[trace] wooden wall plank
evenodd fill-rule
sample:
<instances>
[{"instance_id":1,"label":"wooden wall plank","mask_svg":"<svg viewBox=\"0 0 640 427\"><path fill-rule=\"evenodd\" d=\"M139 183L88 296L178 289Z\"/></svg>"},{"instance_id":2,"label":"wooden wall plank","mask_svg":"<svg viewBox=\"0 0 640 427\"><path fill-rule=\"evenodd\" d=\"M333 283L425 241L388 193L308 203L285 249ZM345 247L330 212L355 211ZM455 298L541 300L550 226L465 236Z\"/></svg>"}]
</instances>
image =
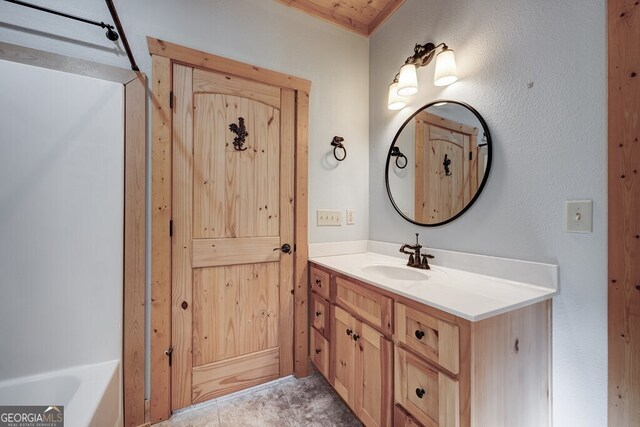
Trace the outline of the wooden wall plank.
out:
<instances>
[{"instance_id":1,"label":"wooden wall plank","mask_svg":"<svg viewBox=\"0 0 640 427\"><path fill-rule=\"evenodd\" d=\"M637 45L640 38L640 6L636 0L609 0L608 5L608 259L608 359L609 399L608 412L609 426L628 427L640 425L640 261L640 176L637 171L640 167L640 50Z\"/></svg>"},{"instance_id":2,"label":"wooden wall plank","mask_svg":"<svg viewBox=\"0 0 640 427\"><path fill-rule=\"evenodd\" d=\"M281 96L280 153L280 239L282 244L287 243L293 247L294 243L294 231L295 219L294 215L295 187L295 92L289 89L283 89ZM293 323L294 303L294 282L293 278L294 258L292 253L280 253L280 321L279 325L280 347L280 377L292 374L294 369L293 357L294 333Z\"/></svg>"},{"instance_id":3,"label":"wooden wall plank","mask_svg":"<svg viewBox=\"0 0 640 427\"><path fill-rule=\"evenodd\" d=\"M137 426L145 423L145 303L146 291L145 287L146 203L146 75L140 74L137 78L125 85L125 136L124 239L124 290L123 311L124 315L123 346L123 372L124 422L125 426Z\"/></svg>"},{"instance_id":4,"label":"wooden wall plank","mask_svg":"<svg viewBox=\"0 0 640 427\"><path fill-rule=\"evenodd\" d=\"M295 171L295 240L296 250L294 256L294 303L294 372L297 378L307 376L309 372L308 360L309 356L309 344L308 297L309 293L308 274L308 142L309 93L298 91L296 95L296 147L295 156L296 160Z\"/></svg>"},{"instance_id":5,"label":"wooden wall plank","mask_svg":"<svg viewBox=\"0 0 640 427\"><path fill-rule=\"evenodd\" d=\"M151 54L170 58L175 61L214 71L218 71L280 87L301 91L309 92L311 86L311 82L307 80L236 61L182 46L151 37L147 37L148 48Z\"/></svg>"},{"instance_id":6,"label":"wooden wall plank","mask_svg":"<svg viewBox=\"0 0 640 427\"><path fill-rule=\"evenodd\" d=\"M167 357L164 352L171 346L171 244L169 232L169 224L171 217L171 114L169 102L172 84L171 79L171 64L168 58L152 55L152 94L151 99L152 127L151 147L152 155L152 167L151 252L151 359L150 422L155 423L169 418L171 413L170 402L170 371Z\"/></svg>"},{"instance_id":7,"label":"wooden wall plank","mask_svg":"<svg viewBox=\"0 0 640 427\"><path fill-rule=\"evenodd\" d=\"M173 411L192 405L192 315L193 311L192 286L192 251L190 245L193 234L192 214L193 209L193 119L192 68L179 65L173 65L173 88L174 92L172 144L172 157L173 161L172 176L172 211L173 227L171 269L171 296L172 300L171 325L173 352L173 363L171 369L171 407Z\"/></svg>"},{"instance_id":8,"label":"wooden wall plank","mask_svg":"<svg viewBox=\"0 0 640 427\"><path fill-rule=\"evenodd\" d=\"M88 77L125 84L138 78L141 73L127 69L71 57L61 55L49 52L6 43L0 41L0 59L74 74L81 75Z\"/></svg>"}]
</instances>

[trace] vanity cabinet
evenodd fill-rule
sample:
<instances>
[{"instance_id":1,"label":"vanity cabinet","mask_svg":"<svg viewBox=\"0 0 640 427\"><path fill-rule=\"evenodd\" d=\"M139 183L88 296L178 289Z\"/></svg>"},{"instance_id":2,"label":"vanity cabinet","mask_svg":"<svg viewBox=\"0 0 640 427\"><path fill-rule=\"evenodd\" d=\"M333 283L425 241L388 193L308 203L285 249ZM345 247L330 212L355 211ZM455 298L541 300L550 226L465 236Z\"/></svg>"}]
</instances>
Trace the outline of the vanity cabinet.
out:
<instances>
[{"instance_id":1,"label":"vanity cabinet","mask_svg":"<svg viewBox=\"0 0 640 427\"><path fill-rule=\"evenodd\" d=\"M312 330L312 361L329 380L337 392L366 426L427 427L538 427L550 425L550 320L551 300L545 300L476 321L470 321L390 291L358 280L312 263L311 274L312 306L323 313L330 312L328 330L324 319L314 320ZM312 286L317 278L321 286L330 281L328 300L319 297L319 287ZM328 347L330 357L327 362L325 351Z\"/></svg>"}]
</instances>

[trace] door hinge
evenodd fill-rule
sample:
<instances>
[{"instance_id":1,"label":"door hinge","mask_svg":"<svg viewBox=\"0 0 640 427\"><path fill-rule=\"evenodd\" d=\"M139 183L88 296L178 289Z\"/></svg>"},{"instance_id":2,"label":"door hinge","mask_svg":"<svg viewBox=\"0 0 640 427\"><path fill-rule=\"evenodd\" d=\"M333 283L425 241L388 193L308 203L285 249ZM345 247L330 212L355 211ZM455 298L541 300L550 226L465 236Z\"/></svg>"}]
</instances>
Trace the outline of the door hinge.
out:
<instances>
[{"instance_id":1,"label":"door hinge","mask_svg":"<svg viewBox=\"0 0 640 427\"><path fill-rule=\"evenodd\" d=\"M174 98L173 91L171 91L170 94L169 98L169 103L170 109L173 109L174 103Z\"/></svg>"},{"instance_id":2,"label":"door hinge","mask_svg":"<svg viewBox=\"0 0 640 427\"><path fill-rule=\"evenodd\" d=\"M171 346L165 351L165 355L168 356L169 367L170 366L172 365L172 359L173 347Z\"/></svg>"},{"instance_id":3,"label":"door hinge","mask_svg":"<svg viewBox=\"0 0 640 427\"><path fill-rule=\"evenodd\" d=\"M473 160L473 153L471 150L469 153L469 160Z\"/></svg>"},{"instance_id":4,"label":"door hinge","mask_svg":"<svg viewBox=\"0 0 640 427\"><path fill-rule=\"evenodd\" d=\"M169 234L171 238L173 235L173 220L170 220L169 223Z\"/></svg>"}]
</instances>

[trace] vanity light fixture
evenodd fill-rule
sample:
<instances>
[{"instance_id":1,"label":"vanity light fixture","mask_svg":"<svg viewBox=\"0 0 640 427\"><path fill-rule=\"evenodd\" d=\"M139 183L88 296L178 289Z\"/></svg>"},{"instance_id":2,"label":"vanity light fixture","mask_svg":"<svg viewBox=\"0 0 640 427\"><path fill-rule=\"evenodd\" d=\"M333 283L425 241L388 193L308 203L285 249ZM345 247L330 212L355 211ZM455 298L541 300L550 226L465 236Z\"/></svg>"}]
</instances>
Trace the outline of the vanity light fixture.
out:
<instances>
[{"instance_id":1,"label":"vanity light fixture","mask_svg":"<svg viewBox=\"0 0 640 427\"><path fill-rule=\"evenodd\" d=\"M434 76L434 85L439 86L445 86L451 84L457 80L457 74L454 53L445 43L441 43L437 46L432 43L428 43L424 45L416 44L414 48L414 54L406 59L405 63L400 70L389 87L388 106L389 110L398 110L406 107L406 100L402 98L418 93L417 68L428 65L436 56L436 68ZM437 49L442 47L442 50L436 54Z\"/></svg>"}]
</instances>

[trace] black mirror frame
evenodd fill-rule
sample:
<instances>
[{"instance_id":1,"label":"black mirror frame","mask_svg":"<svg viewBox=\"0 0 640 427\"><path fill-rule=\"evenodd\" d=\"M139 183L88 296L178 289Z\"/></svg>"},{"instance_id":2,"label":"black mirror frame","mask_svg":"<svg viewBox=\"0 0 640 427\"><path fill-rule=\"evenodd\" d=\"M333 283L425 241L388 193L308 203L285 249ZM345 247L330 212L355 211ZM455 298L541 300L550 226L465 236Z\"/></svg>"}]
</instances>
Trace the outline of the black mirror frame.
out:
<instances>
[{"instance_id":1,"label":"black mirror frame","mask_svg":"<svg viewBox=\"0 0 640 427\"><path fill-rule=\"evenodd\" d=\"M388 196L394 208L402 218L416 225L427 227L434 227L444 225L453 221L465 213L475 202L483 190L490 174L492 162L492 141L488 126L482 116L472 107L464 102L449 100L437 100L423 106L406 119L397 132L393 140L388 153L385 168L385 181ZM397 205L392 195L389 182L389 172L391 160L391 154L399 136L405 127L413 120L416 115L430 107L442 103L450 103L459 105L466 108L472 112L482 125L487 142L487 152L488 158L485 173L476 193L466 206L458 213L445 221L432 224L419 223L403 214Z\"/></svg>"}]
</instances>

